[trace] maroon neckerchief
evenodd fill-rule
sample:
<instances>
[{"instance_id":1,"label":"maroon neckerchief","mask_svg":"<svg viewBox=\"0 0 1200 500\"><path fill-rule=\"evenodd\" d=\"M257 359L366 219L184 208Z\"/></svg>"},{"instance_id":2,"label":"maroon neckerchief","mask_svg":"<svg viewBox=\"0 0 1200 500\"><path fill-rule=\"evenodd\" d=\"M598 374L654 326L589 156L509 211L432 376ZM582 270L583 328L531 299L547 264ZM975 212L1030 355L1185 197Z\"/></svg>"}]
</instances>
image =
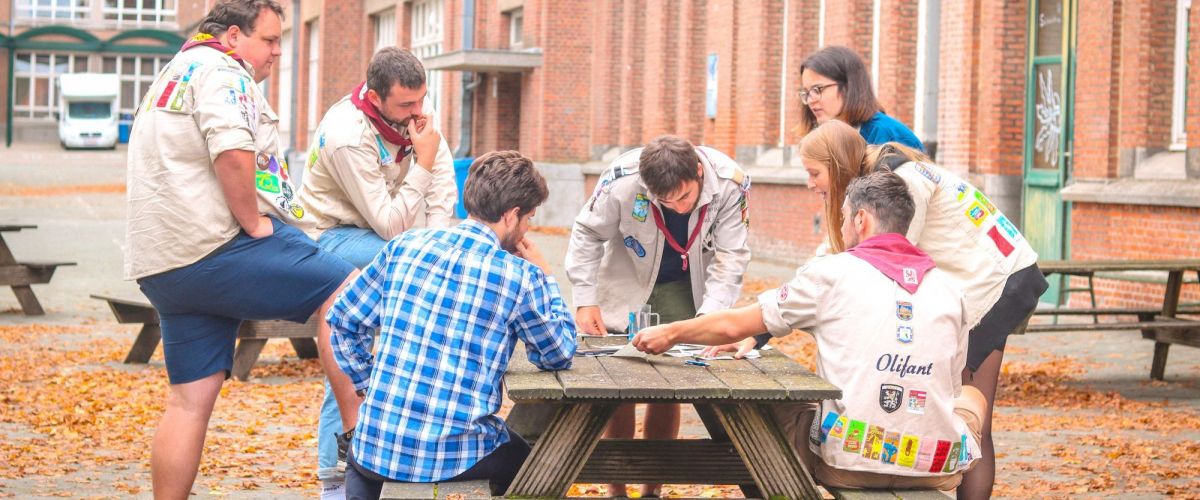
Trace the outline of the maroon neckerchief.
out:
<instances>
[{"instance_id":1,"label":"maroon neckerchief","mask_svg":"<svg viewBox=\"0 0 1200 500\"><path fill-rule=\"evenodd\" d=\"M217 50L230 57L245 68L244 60L238 55L232 49L221 44L213 35L205 33L198 33L186 42L181 48L181 52L200 46L206 46Z\"/></svg>"},{"instance_id":2,"label":"maroon neckerchief","mask_svg":"<svg viewBox=\"0 0 1200 500\"><path fill-rule=\"evenodd\" d=\"M911 294L915 293L928 271L934 268L934 261L924 252L909 242L904 236L897 233L885 233L864 240L846 252L866 262L891 279Z\"/></svg>"},{"instance_id":3,"label":"maroon neckerchief","mask_svg":"<svg viewBox=\"0 0 1200 500\"><path fill-rule=\"evenodd\" d=\"M677 252L681 255L682 265L682 270L688 271L688 252L699 234L705 218L708 206L702 206L699 213L698 220L687 242L686 247L681 247L666 227L660 211L656 204L651 204L651 206L656 225L660 231L665 237L667 243Z\"/></svg>"},{"instance_id":4,"label":"maroon neckerchief","mask_svg":"<svg viewBox=\"0 0 1200 500\"><path fill-rule=\"evenodd\" d=\"M401 146L401 151L403 151L412 144L410 140L403 135L384 120L378 110L369 100L365 99L366 83L365 81L358 85L350 95L351 101L358 109L364 113L386 141Z\"/></svg>"}]
</instances>

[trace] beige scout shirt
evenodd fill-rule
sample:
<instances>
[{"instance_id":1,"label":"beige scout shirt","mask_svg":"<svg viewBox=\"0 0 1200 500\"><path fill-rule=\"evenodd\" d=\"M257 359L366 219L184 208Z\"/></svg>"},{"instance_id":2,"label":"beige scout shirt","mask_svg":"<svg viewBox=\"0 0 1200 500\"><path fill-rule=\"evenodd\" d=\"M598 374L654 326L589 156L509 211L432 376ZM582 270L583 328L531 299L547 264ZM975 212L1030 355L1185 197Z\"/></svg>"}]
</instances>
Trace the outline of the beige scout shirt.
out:
<instances>
[{"instance_id":1,"label":"beige scout shirt","mask_svg":"<svg viewBox=\"0 0 1200 500\"><path fill-rule=\"evenodd\" d=\"M907 236L908 240L932 257L937 267L950 276L965 293L968 324L973 328L998 301L1009 275L1036 263L1037 255L1010 220L980 191L949 171L933 164L910 162L896 169L895 173L904 179L914 200L916 209Z\"/></svg>"},{"instance_id":2,"label":"beige scout shirt","mask_svg":"<svg viewBox=\"0 0 1200 500\"><path fill-rule=\"evenodd\" d=\"M241 229L229 209L212 165L219 154L231 150L254 151L259 212L304 228L304 208L294 202L294 190L288 178L287 165L278 149L278 119L253 79L253 68L245 67L219 51L202 46L178 53L158 76L141 103L131 131L128 159L128 216L126 239L125 279L135 279L190 265L232 239Z\"/></svg>"},{"instance_id":3,"label":"beige scout shirt","mask_svg":"<svg viewBox=\"0 0 1200 500\"><path fill-rule=\"evenodd\" d=\"M573 285L574 307L599 305L607 330L622 331L627 325L629 312L637 310L646 302L655 284L664 251L670 251L650 212L650 203L658 203L638 176L638 163L642 148L625 153L612 162L600 179L594 192L575 220L566 257L566 272ZM713 148L699 147L698 152L704 172L698 206L709 206L699 240L689 249L688 256L693 299L698 315L729 307L739 298L743 275L751 257L747 242L749 218L747 200L751 180L731 158ZM688 234L695 229L699 208L690 215Z\"/></svg>"},{"instance_id":4,"label":"beige scout shirt","mask_svg":"<svg viewBox=\"0 0 1200 500\"><path fill-rule=\"evenodd\" d=\"M981 454L965 422L953 410L961 391L961 374L965 365L969 330L965 322L962 294L947 274L936 268L928 272L913 295L868 263L846 252L809 260L788 284L758 296L765 324L772 335L784 336L799 328L812 333L818 345L817 373L844 391L842 400L824 401L810 433L810 446L828 465L842 469L905 476L931 476L958 473Z\"/></svg>"},{"instance_id":5,"label":"beige scout shirt","mask_svg":"<svg viewBox=\"0 0 1200 500\"><path fill-rule=\"evenodd\" d=\"M314 218L315 224L308 233L315 239L327 229L340 225L350 225L373 230L382 238L389 239L414 226L424 212L426 227L449 227L457 193L451 152L443 137L431 173L414 163L414 155L409 150L400 160L396 160L400 147L383 139L366 116L346 96L329 110L318 127L315 140L310 150L299 198Z\"/></svg>"}]
</instances>

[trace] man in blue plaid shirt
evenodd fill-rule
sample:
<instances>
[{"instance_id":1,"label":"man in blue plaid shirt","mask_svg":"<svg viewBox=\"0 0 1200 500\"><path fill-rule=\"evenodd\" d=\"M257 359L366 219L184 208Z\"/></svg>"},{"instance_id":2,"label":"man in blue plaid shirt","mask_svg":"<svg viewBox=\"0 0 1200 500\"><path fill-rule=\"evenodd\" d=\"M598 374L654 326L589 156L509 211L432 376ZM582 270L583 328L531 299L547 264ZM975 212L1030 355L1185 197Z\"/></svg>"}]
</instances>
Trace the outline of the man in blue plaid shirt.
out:
<instances>
[{"instance_id":1,"label":"man in blue plaid shirt","mask_svg":"<svg viewBox=\"0 0 1200 500\"><path fill-rule=\"evenodd\" d=\"M328 314L335 359L365 399L359 411L346 473L346 498L378 498L384 481L419 482L489 479L493 494L503 494L530 452L529 445L496 415L502 403L502 379L518 339L525 343L530 362L545 370L569 369L577 345L574 321L563 301L551 270L538 250L525 236L536 208L548 198L547 185L530 160L513 151L484 154L472 164L462 197L470 218L450 229L408 231L390 242L340 296ZM371 355L371 336L379 328L378 354Z\"/></svg>"}]
</instances>

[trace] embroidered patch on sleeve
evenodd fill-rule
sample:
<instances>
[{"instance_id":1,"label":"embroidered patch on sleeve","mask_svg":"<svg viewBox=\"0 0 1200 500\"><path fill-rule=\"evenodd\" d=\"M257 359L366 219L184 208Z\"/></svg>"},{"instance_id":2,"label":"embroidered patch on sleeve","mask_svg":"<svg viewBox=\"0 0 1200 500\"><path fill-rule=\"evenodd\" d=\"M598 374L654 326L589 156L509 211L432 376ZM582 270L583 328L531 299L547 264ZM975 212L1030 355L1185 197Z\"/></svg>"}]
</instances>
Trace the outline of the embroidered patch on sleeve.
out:
<instances>
[{"instance_id":1,"label":"embroidered patch on sleeve","mask_svg":"<svg viewBox=\"0 0 1200 500\"><path fill-rule=\"evenodd\" d=\"M886 432L883 444L883 450L880 459L882 463L892 464L896 463L900 442L900 433L895 431L889 431L891 432Z\"/></svg>"},{"instance_id":2,"label":"embroidered patch on sleeve","mask_svg":"<svg viewBox=\"0 0 1200 500\"><path fill-rule=\"evenodd\" d=\"M938 440L934 451L933 460L929 470L932 473L937 473L941 471L946 464L949 455L951 450L951 442L943 440Z\"/></svg>"},{"instance_id":3,"label":"embroidered patch on sleeve","mask_svg":"<svg viewBox=\"0 0 1200 500\"><path fill-rule=\"evenodd\" d=\"M957 468L961 451L961 446L960 442L956 441L952 443L952 444L943 468L941 472L946 473L953 473Z\"/></svg>"},{"instance_id":4,"label":"embroidered patch on sleeve","mask_svg":"<svg viewBox=\"0 0 1200 500\"><path fill-rule=\"evenodd\" d=\"M826 415L820 426L820 433L819 438L821 443L824 443L827 439L832 429L839 418L839 415L835 412L828 412Z\"/></svg>"},{"instance_id":5,"label":"embroidered patch on sleeve","mask_svg":"<svg viewBox=\"0 0 1200 500\"><path fill-rule=\"evenodd\" d=\"M993 241L1001 253L1006 257L1010 255L1014 250L1014 246L999 233L998 225L990 228L987 234Z\"/></svg>"},{"instance_id":6,"label":"embroidered patch on sleeve","mask_svg":"<svg viewBox=\"0 0 1200 500\"><path fill-rule=\"evenodd\" d=\"M880 459L882 451L884 428L872 424L868 429L866 439L863 447L862 456L869 459L876 460Z\"/></svg>"},{"instance_id":7,"label":"embroidered patch on sleeve","mask_svg":"<svg viewBox=\"0 0 1200 500\"><path fill-rule=\"evenodd\" d=\"M909 390L907 409L908 413L924 415L927 396L927 391Z\"/></svg>"},{"instance_id":8,"label":"embroidered patch on sleeve","mask_svg":"<svg viewBox=\"0 0 1200 500\"><path fill-rule=\"evenodd\" d=\"M980 227L986 218L989 215L982 205L976 201L971 204L966 211L966 215L976 227Z\"/></svg>"},{"instance_id":9,"label":"embroidered patch on sleeve","mask_svg":"<svg viewBox=\"0 0 1200 500\"><path fill-rule=\"evenodd\" d=\"M899 409L902 405L904 390L903 386L892 384L882 384L880 389L879 402L881 409L888 413L892 413Z\"/></svg>"},{"instance_id":10,"label":"embroidered patch on sleeve","mask_svg":"<svg viewBox=\"0 0 1200 500\"><path fill-rule=\"evenodd\" d=\"M918 450L918 454L914 469L921 471L927 471L931 464L932 464L935 453L937 447L937 443L928 437L922 440L921 445Z\"/></svg>"}]
</instances>

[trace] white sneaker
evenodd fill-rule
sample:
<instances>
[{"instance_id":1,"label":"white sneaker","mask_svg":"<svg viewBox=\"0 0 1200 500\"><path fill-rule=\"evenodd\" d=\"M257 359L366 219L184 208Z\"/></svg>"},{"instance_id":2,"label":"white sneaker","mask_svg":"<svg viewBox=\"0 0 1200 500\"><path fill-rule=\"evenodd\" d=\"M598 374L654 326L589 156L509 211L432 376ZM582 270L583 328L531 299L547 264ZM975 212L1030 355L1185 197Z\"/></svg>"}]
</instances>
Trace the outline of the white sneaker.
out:
<instances>
[{"instance_id":1,"label":"white sneaker","mask_svg":"<svg viewBox=\"0 0 1200 500\"><path fill-rule=\"evenodd\" d=\"M321 500L345 500L345 485L344 481L323 481L322 483Z\"/></svg>"}]
</instances>

